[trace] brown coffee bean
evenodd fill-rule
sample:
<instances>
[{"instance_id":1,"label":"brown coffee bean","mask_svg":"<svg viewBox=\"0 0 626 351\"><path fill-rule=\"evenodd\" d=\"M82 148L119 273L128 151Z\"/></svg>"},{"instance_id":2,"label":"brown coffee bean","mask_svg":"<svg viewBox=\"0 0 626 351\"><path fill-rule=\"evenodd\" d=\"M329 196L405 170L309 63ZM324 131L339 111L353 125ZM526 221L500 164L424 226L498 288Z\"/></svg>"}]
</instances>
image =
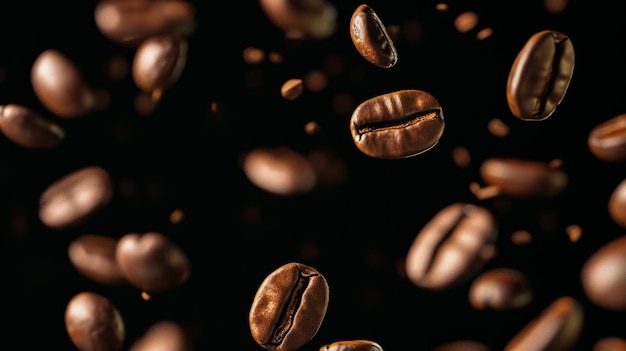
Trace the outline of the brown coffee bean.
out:
<instances>
[{"instance_id":1,"label":"brown coffee bean","mask_svg":"<svg viewBox=\"0 0 626 351\"><path fill-rule=\"evenodd\" d=\"M138 47L134 57L132 68L132 76L135 83L142 91L150 94L153 101L160 100L163 91L175 83L181 75L186 62L187 52L187 42L175 36L169 35L163 36L153 36L143 41Z\"/></svg>"},{"instance_id":2,"label":"brown coffee bean","mask_svg":"<svg viewBox=\"0 0 626 351\"><path fill-rule=\"evenodd\" d=\"M154 324L137 340L133 343L128 351L191 351L189 340L186 332L180 324L172 320L162 320Z\"/></svg>"},{"instance_id":3,"label":"brown coffee bean","mask_svg":"<svg viewBox=\"0 0 626 351\"><path fill-rule=\"evenodd\" d=\"M119 239L116 249L116 254L118 265L128 281L133 285L144 292L164 292L172 289L186 282L190 275L190 263L185 253L167 237L161 233L155 232L148 232L143 234L133 233L126 234Z\"/></svg>"},{"instance_id":4,"label":"brown coffee bean","mask_svg":"<svg viewBox=\"0 0 626 351\"><path fill-rule=\"evenodd\" d=\"M490 349L484 344L480 342L467 340L460 340L456 341L453 341L442 344L432 349L431 351L490 351Z\"/></svg>"},{"instance_id":5,"label":"brown coffee bean","mask_svg":"<svg viewBox=\"0 0 626 351\"><path fill-rule=\"evenodd\" d=\"M119 311L111 302L108 298L93 292L80 292L71 298L66 307L65 314L65 324L66 330L73 344L81 351L115 351L120 350L125 338L125 328L123 319Z\"/></svg>"},{"instance_id":6,"label":"brown coffee bean","mask_svg":"<svg viewBox=\"0 0 626 351\"><path fill-rule=\"evenodd\" d=\"M605 337L598 340L594 343L592 351L626 351L626 339L618 337Z\"/></svg>"},{"instance_id":7,"label":"brown coffee bean","mask_svg":"<svg viewBox=\"0 0 626 351\"><path fill-rule=\"evenodd\" d=\"M552 166L546 162L531 160L526 160L514 158L495 157L484 160L480 167L480 175L486 184L497 186L502 194L513 197L520 198L530 198L553 197L559 194L568 184L568 175L558 168Z\"/></svg>"},{"instance_id":8,"label":"brown coffee bean","mask_svg":"<svg viewBox=\"0 0 626 351\"><path fill-rule=\"evenodd\" d=\"M562 101L572 78L575 62L575 55L573 45L569 37L557 31L549 30L543 30L531 36L516 57L510 70L506 86L506 95L508 104L513 115L523 120L541 121L551 116Z\"/></svg>"},{"instance_id":9,"label":"brown coffee bean","mask_svg":"<svg viewBox=\"0 0 626 351\"><path fill-rule=\"evenodd\" d=\"M72 241L69 245L68 250L68 254L70 261L76 270L84 276L96 282L107 285L120 285L126 283L127 281L117 263L116 256L116 248L118 240L115 238L102 235L92 234L83 234Z\"/></svg>"},{"instance_id":10,"label":"brown coffee bean","mask_svg":"<svg viewBox=\"0 0 626 351\"><path fill-rule=\"evenodd\" d=\"M581 280L584 291L587 297L595 304L605 309L616 311L626 311L626 264L626 234L607 243L601 247L586 260L581 270Z\"/></svg>"},{"instance_id":11,"label":"brown coffee bean","mask_svg":"<svg viewBox=\"0 0 626 351\"><path fill-rule=\"evenodd\" d=\"M273 24L284 32L288 38L309 39L324 39L330 36L335 32L337 25L337 10L333 3L326 0L260 0L261 7L267 17Z\"/></svg>"},{"instance_id":12,"label":"brown coffee bean","mask_svg":"<svg viewBox=\"0 0 626 351\"><path fill-rule=\"evenodd\" d=\"M475 205L463 203L455 203L442 209L420 230L409 249L405 262L406 274L410 281L419 287L435 290L445 290L463 282L482 268L487 261L493 257L498 230L494 217L487 209Z\"/></svg>"},{"instance_id":13,"label":"brown coffee bean","mask_svg":"<svg viewBox=\"0 0 626 351\"><path fill-rule=\"evenodd\" d=\"M98 166L88 166L72 172L54 182L46 188L40 197L39 210L39 216L41 221L50 228L59 229L74 227L82 224L107 205L113 197L113 187L110 176L106 170Z\"/></svg>"},{"instance_id":14,"label":"brown coffee bean","mask_svg":"<svg viewBox=\"0 0 626 351\"><path fill-rule=\"evenodd\" d=\"M443 111L438 101L429 93L419 90L402 90L377 96L362 103L354 110L350 120L350 129L354 142L360 151L371 157L383 159L396 159L412 157L428 151L436 145L443 134L444 126Z\"/></svg>"},{"instance_id":15,"label":"brown coffee bean","mask_svg":"<svg viewBox=\"0 0 626 351\"><path fill-rule=\"evenodd\" d=\"M350 22L350 33L353 44L359 53L369 62L381 68L388 68L392 67L397 63L398 57L396 49L392 39L389 35L385 26L375 11L368 5L362 3L353 13Z\"/></svg>"},{"instance_id":16,"label":"brown coffee bean","mask_svg":"<svg viewBox=\"0 0 626 351\"><path fill-rule=\"evenodd\" d=\"M83 74L73 62L58 50L53 49L49 49L40 53L34 62L31 69L31 84L35 94L40 101L49 111L62 118L74 118L83 117L98 107L99 98L85 80Z\"/></svg>"},{"instance_id":17,"label":"brown coffee bean","mask_svg":"<svg viewBox=\"0 0 626 351\"><path fill-rule=\"evenodd\" d=\"M469 289L469 299L470 305L476 309L481 310L485 309L500 310L519 308L527 305L532 300L533 292L527 277L521 271L509 268L495 268L484 272L474 279Z\"/></svg>"},{"instance_id":18,"label":"brown coffee bean","mask_svg":"<svg viewBox=\"0 0 626 351\"><path fill-rule=\"evenodd\" d=\"M0 105L0 131L9 139L21 147L32 149L49 149L57 146L65 139L65 132L59 125L45 118L40 114L25 106L14 104Z\"/></svg>"},{"instance_id":19,"label":"brown coffee bean","mask_svg":"<svg viewBox=\"0 0 626 351\"><path fill-rule=\"evenodd\" d=\"M171 35L182 37L192 34L195 30L196 25L195 14L195 8L191 2L182 0L108 0L98 2L94 10L95 23L102 34L112 41L121 44L131 47L136 47L144 40L152 36Z\"/></svg>"},{"instance_id":20,"label":"brown coffee bean","mask_svg":"<svg viewBox=\"0 0 626 351\"><path fill-rule=\"evenodd\" d=\"M616 116L599 124L592 129L588 136L588 147L592 154L601 160L614 163L626 161L626 113Z\"/></svg>"},{"instance_id":21,"label":"brown coffee bean","mask_svg":"<svg viewBox=\"0 0 626 351\"><path fill-rule=\"evenodd\" d=\"M368 340L349 340L345 341L338 341L322 346L318 351L383 351L382 347L378 343Z\"/></svg>"},{"instance_id":22,"label":"brown coffee bean","mask_svg":"<svg viewBox=\"0 0 626 351\"><path fill-rule=\"evenodd\" d=\"M564 296L557 299L542 311L540 315L535 318L513 337L505 346L504 351L526 351L533 350L556 351L572 351L578 342L583 326L583 309L579 302L570 296Z\"/></svg>"},{"instance_id":23,"label":"brown coffee bean","mask_svg":"<svg viewBox=\"0 0 626 351\"><path fill-rule=\"evenodd\" d=\"M329 288L325 277L312 267L299 263L292 262L277 268L264 279L256 293L249 314L249 324L253 338L260 346L270 351L297 351L315 336L325 316L329 300Z\"/></svg>"},{"instance_id":24,"label":"brown coffee bean","mask_svg":"<svg viewBox=\"0 0 626 351\"><path fill-rule=\"evenodd\" d=\"M621 227L626 228L626 179L624 179L616 186L610 196L608 204L608 212L611 218Z\"/></svg>"},{"instance_id":25,"label":"brown coffee bean","mask_svg":"<svg viewBox=\"0 0 626 351\"><path fill-rule=\"evenodd\" d=\"M288 100L294 100L300 96L304 90L303 79L294 78L293 79L289 79L282 84L281 89L281 96Z\"/></svg>"}]
</instances>

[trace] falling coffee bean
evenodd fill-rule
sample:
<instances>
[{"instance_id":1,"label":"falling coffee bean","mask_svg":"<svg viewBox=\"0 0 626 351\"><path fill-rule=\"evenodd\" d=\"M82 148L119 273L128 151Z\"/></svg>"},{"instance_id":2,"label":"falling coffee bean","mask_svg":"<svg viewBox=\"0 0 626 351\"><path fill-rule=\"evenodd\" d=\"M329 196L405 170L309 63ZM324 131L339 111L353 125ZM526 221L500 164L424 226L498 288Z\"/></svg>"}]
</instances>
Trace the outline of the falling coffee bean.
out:
<instances>
[{"instance_id":1,"label":"falling coffee bean","mask_svg":"<svg viewBox=\"0 0 626 351\"><path fill-rule=\"evenodd\" d=\"M116 351L120 350L125 339L125 327L123 319L119 311L108 298L97 293L84 291L74 295L66 306L64 319L66 330L73 344L81 351Z\"/></svg>"},{"instance_id":2,"label":"falling coffee bean","mask_svg":"<svg viewBox=\"0 0 626 351\"><path fill-rule=\"evenodd\" d=\"M25 106L14 104L0 105L0 131L9 139L22 147L32 149L49 149L57 146L65 139L65 132L57 123L45 118L40 114Z\"/></svg>"},{"instance_id":3,"label":"falling coffee bean","mask_svg":"<svg viewBox=\"0 0 626 351\"><path fill-rule=\"evenodd\" d=\"M382 68L389 68L394 66L398 60L397 52L393 41L387 32L386 28L375 11L368 4L361 4L354 12L351 18L350 25L350 32L351 38L356 49L366 60L375 65Z\"/></svg>"}]
</instances>

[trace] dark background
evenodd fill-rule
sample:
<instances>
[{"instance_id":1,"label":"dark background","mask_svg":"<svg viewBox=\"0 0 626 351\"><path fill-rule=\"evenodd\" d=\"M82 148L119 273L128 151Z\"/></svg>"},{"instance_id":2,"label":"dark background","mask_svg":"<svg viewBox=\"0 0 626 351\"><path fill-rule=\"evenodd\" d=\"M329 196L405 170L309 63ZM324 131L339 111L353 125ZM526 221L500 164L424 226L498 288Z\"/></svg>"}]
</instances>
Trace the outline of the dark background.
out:
<instances>
[{"instance_id":1,"label":"dark background","mask_svg":"<svg viewBox=\"0 0 626 351\"><path fill-rule=\"evenodd\" d=\"M327 39L293 43L266 19L257 1L196 1L197 29L189 38L188 58L181 77L164 95L154 112L146 117L135 112L133 101L139 92L129 76L117 82L106 77L106 62L119 55L132 60L133 50L107 40L96 28L93 15L96 1L1 2L0 9L0 104L23 103L63 126L67 138L56 149L35 151L21 148L4 137L0 138L0 185L4 307L3 350L74 350L62 322L65 305L74 294L87 289L108 296L121 312L126 325L125 351L153 322L171 318L187 328L194 349L261 350L251 337L246 319L253 296L264 277L285 262L298 261L318 268L330 285L330 307L317 335L302 350L312 351L337 340L366 339L378 342L385 350L427 350L443 342L462 339L481 341L497 351L555 298L570 294L585 306L585 323L578 350L590 350L595 340L607 336L626 336L626 314L600 309L585 298L579 280L580 266L599 246L625 233L607 214L607 201L614 187L626 176L624 164L609 164L594 158L585 143L591 127L626 110L625 14L618 1L573 1L562 13L548 13L540 1L451 1L447 13L435 10L436 1L372 1L368 3L388 25L420 24L421 36L415 41L401 35L396 45L400 61L391 69L376 68L359 56L350 39L347 23L360 1L337 1L337 32ZM402 260L419 229L444 206L459 201L479 204L493 210L499 222L498 254L485 268L511 266L527 273L536 294L530 305L511 311L475 311L467 304L469 282L444 293L426 292L409 283L401 274ZM135 288L99 286L76 272L67 258L67 246L78 234L93 233L113 236L159 230L180 245L192 262L192 278L180 287L144 302ZM405 160L375 160L360 153L351 140L348 124L352 108L373 96L400 89L420 89L432 93L443 106L446 128L440 142L430 152ZM576 51L575 75L561 105L550 119L536 123L517 120L507 108L504 88L510 65L528 37L545 28L569 34ZM257 146L289 146L304 154L327 147L344 163L346 174L340 183L317 187L313 192L290 199L270 194L250 184L240 167L241 154ZM30 82L30 67L40 51L58 48L76 63L92 86L110 92L111 106L79 120L60 119L48 112L35 97ZM116 187L113 201L90 221L76 229L53 230L43 226L37 215L39 195L52 181L86 165L102 165L112 174ZM540 200L500 199L477 200L469 190L470 182L479 181L478 167L484 158L506 156L547 161L560 158L569 177L568 187L556 198ZM343 65L328 76L328 85L321 91L306 91L295 102L282 99L279 93L283 81L317 70L324 71L332 58ZM284 63L247 64L241 55L247 46L282 54ZM477 11L480 21L473 31L461 34L453 26L454 17L465 10ZM455 146L465 146L473 157L468 168L458 168L450 157ZM489 134L487 122L498 117L511 128L506 138ZM509 235L522 228L533 233L533 241L527 246L514 246ZM564 228L575 223L584 230L579 242L570 242ZM350 111L333 109L336 96L349 96ZM490 26L495 33L485 41L476 40L476 31ZM169 214L179 208L186 214L182 223L171 224ZM320 132L310 136L303 129L308 120L320 124ZM220 106L217 113L210 111L212 102Z\"/></svg>"}]
</instances>

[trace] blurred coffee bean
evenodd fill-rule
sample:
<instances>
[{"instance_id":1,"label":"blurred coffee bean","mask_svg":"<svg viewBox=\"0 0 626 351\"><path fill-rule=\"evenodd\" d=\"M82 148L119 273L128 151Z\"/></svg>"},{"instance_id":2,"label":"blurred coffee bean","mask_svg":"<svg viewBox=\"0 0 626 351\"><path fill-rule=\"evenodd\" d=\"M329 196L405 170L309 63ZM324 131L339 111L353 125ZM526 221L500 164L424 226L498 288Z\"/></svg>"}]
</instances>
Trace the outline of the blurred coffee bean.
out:
<instances>
[{"instance_id":1,"label":"blurred coffee bean","mask_svg":"<svg viewBox=\"0 0 626 351\"><path fill-rule=\"evenodd\" d=\"M598 340L594 343L592 351L626 351L626 339L619 337L605 337Z\"/></svg>"},{"instance_id":2,"label":"blurred coffee bean","mask_svg":"<svg viewBox=\"0 0 626 351\"><path fill-rule=\"evenodd\" d=\"M392 39L387 32L386 27L377 14L368 4L361 4L353 13L350 22L350 33L353 44L359 53L369 62L381 68L391 68L397 63L398 57L396 49Z\"/></svg>"},{"instance_id":3,"label":"blurred coffee bean","mask_svg":"<svg viewBox=\"0 0 626 351\"><path fill-rule=\"evenodd\" d=\"M292 78L285 81L281 87L280 93L282 97L288 100L294 100L298 98L302 93L304 91L304 87L303 80L298 78Z\"/></svg>"},{"instance_id":4,"label":"blurred coffee bean","mask_svg":"<svg viewBox=\"0 0 626 351\"><path fill-rule=\"evenodd\" d=\"M113 185L109 174L104 168L97 166L89 166L74 171L66 175L49 185L40 196L39 209L39 216L41 221L50 228L61 229L78 226L82 224L106 206L113 197Z\"/></svg>"},{"instance_id":5,"label":"blurred coffee bean","mask_svg":"<svg viewBox=\"0 0 626 351\"><path fill-rule=\"evenodd\" d=\"M313 39L315 40L328 38L336 31L337 23L337 10L334 4L326 0L259 0L262 9L269 20L277 27L285 33L286 37L297 39Z\"/></svg>"},{"instance_id":6,"label":"blurred coffee bean","mask_svg":"<svg viewBox=\"0 0 626 351\"><path fill-rule=\"evenodd\" d=\"M34 92L39 100L47 109L58 117L67 118L78 118L86 115L99 107L99 98L86 81L82 73L76 65L60 51L55 49L47 49L39 54L32 66L31 71L31 82Z\"/></svg>"},{"instance_id":7,"label":"blurred coffee bean","mask_svg":"<svg viewBox=\"0 0 626 351\"><path fill-rule=\"evenodd\" d=\"M71 298L65 309L65 324L66 330L73 344L81 351L116 351L120 350L125 338L125 327L123 319L119 311L108 298L93 292L80 292Z\"/></svg>"},{"instance_id":8,"label":"blurred coffee bean","mask_svg":"<svg viewBox=\"0 0 626 351\"><path fill-rule=\"evenodd\" d=\"M129 351L191 351L189 340L186 332L180 324L172 320L162 320L151 325L144 335L143 335L130 346Z\"/></svg>"},{"instance_id":9,"label":"blurred coffee bean","mask_svg":"<svg viewBox=\"0 0 626 351\"><path fill-rule=\"evenodd\" d=\"M626 113L620 114L597 125L592 129L588 136L588 147L592 154L601 160L614 163L626 161Z\"/></svg>"},{"instance_id":10,"label":"blurred coffee bean","mask_svg":"<svg viewBox=\"0 0 626 351\"><path fill-rule=\"evenodd\" d=\"M617 311L626 311L626 235L623 235L605 244L601 247L586 260L581 270L581 280L584 291L587 297L595 304L608 310Z\"/></svg>"},{"instance_id":11,"label":"blurred coffee bean","mask_svg":"<svg viewBox=\"0 0 626 351\"><path fill-rule=\"evenodd\" d=\"M483 161L480 167L480 175L486 184L497 186L502 194L513 197L520 198L530 198L553 197L559 194L568 185L568 175L556 167L552 167L549 163L538 161L513 158L499 157L493 157Z\"/></svg>"},{"instance_id":12,"label":"blurred coffee bean","mask_svg":"<svg viewBox=\"0 0 626 351\"><path fill-rule=\"evenodd\" d=\"M543 30L532 35L520 51L514 61L510 70L506 86L506 95L508 104L512 114L523 120L538 121L544 120L552 115L563 99L569 86L573 73L575 62L575 56L573 44L569 37L561 32L550 30Z\"/></svg>"},{"instance_id":13,"label":"blurred coffee bean","mask_svg":"<svg viewBox=\"0 0 626 351\"><path fill-rule=\"evenodd\" d=\"M442 344L432 349L431 351L490 351L490 349L484 344L480 342L467 340L460 340L456 341L453 341Z\"/></svg>"},{"instance_id":14,"label":"blurred coffee bean","mask_svg":"<svg viewBox=\"0 0 626 351\"><path fill-rule=\"evenodd\" d=\"M300 263L290 262L276 269L265 278L259 287L254 297L249 313L249 326L254 340L263 348L270 351L294 351L298 350L311 340L317 333L326 314L329 300L329 287L325 277L314 268Z\"/></svg>"},{"instance_id":15,"label":"blurred coffee bean","mask_svg":"<svg viewBox=\"0 0 626 351\"><path fill-rule=\"evenodd\" d=\"M117 263L116 254L117 238L95 234L83 234L72 241L69 245L68 250L68 254L70 261L76 270L84 276L96 282L107 285L118 285L125 284L127 281Z\"/></svg>"},{"instance_id":16,"label":"blurred coffee bean","mask_svg":"<svg viewBox=\"0 0 626 351\"><path fill-rule=\"evenodd\" d=\"M469 301L472 307L479 310L485 309L500 310L519 308L527 305L532 300L533 292L529 282L525 274L518 270L509 268L494 268L482 273L474 279L469 289Z\"/></svg>"},{"instance_id":17,"label":"blurred coffee bean","mask_svg":"<svg viewBox=\"0 0 626 351\"><path fill-rule=\"evenodd\" d=\"M564 296L557 299L548 306L534 319L529 323L508 342L504 348L504 351L527 351L531 350L554 351L569 351L574 350L579 340L583 328L584 316L583 306L575 299L569 296Z\"/></svg>"},{"instance_id":18,"label":"blurred coffee bean","mask_svg":"<svg viewBox=\"0 0 626 351\"><path fill-rule=\"evenodd\" d=\"M135 233L126 234L119 239L116 249L117 262L126 279L135 287L145 292L165 292L175 288L187 281L190 275L190 263L185 253L174 243L162 233L154 232L148 232L143 234Z\"/></svg>"},{"instance_id":19,"label":"blurred coffee bean","mask_svg":"<svg viewBox=\"0 0 626 351\"><path fill-rule=\"evenodd\" d=\"M615 187L611 194L609 198L608 207L608 212L611 218L621 227L626 228L626 179L624 179Z\"/></svg>"},{"instance_id":20,"label":"blurred coffee bean","mask_svg":"<svg viewBox=\"0 0 626 351\"><path fill-rule=\"evenodd\" d=\"M418 233L408 251L405 263L406 274L410 281L419 287L436 290L443 290L448 289L465 281L481 269L488 260L492 258L498 233L498 226L491 212L485 208L475 205L463 203L454 203L440 210Z\"/></svg>"},{"instance_id":21,"label":"blurred coffee bean","mask_svg":"<svg viewBox=\"0 0 626 351\"><path fill-rule=\"evenodd\" d=\"M49 149L57 146L65 139L65 132L57 123L45 118L40 114L25 106L14 104L0 105L0 131L9 139L21 147L32 149Z\"/></svg>"},{"instance_id":22,"label":"blurred coffee bean","mask_svg":"<svg viewBox=\"0 0 626 351\"><path fill-rule=\"evenodd\" d=\"M322 346L318 351L383 351L382 347L377 343L373 341L367 340L347 340L345 341L338 341Z\"/></svg>"}]
</instances>

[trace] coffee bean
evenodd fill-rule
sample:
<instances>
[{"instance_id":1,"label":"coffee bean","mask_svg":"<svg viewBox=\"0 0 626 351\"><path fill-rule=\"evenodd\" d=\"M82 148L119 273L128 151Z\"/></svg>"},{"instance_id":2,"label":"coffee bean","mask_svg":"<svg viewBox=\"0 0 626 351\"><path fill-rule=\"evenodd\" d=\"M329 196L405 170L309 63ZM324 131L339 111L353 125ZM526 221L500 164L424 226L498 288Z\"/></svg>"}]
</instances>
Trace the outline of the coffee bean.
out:
<instances>
[{"instance_id":1,"label":"coffee bean","mask_svg":"<svg viewBox=\"0 0 626 351\"><path fill-rule=\"evenodd\" d=\"M360 151L373 158L388 159L395 159L412 157L428 151L436 145L443 134L444 126L443 111L438 101L429 93L419 90L402 90L381 95L362 102L354 111L350 120L350 129L354 142Z\"/></svg>"},{"instance_id":2,"label":"coffee bean","mask_svg":"<svg viewBox=\"0 0 626 351\"><path fill-rule=\"evenodd\" d=\"M189 351L191 350L188 336L184 328L179 323L172 320L162 320L151 325L144 335L134 342L129 349L129 351L156 351L160 350L167 351Z\"/></svg>"},{"instance_id":3,"label":"coffee bean","mask_svg":"<svg viewBox=\"0 0 626 351\"><path fill-rule=\"evenodd\" d=\"M51 184L46 188L40 197L39 210L39 216L42 222L50 228L59 229L74 227L82 224L106 206L113 197L113 187L109 173L100 166L88 166L69 173Z\"/></svg>"},{"instance_id":4,"label":"coffee bean","mask_svg":"<svg viewBox=\"0 0 626 351\"><path fill-rule=\"evenodd\" d=\"M0 131L8 138L15 143L25 148L34 149L49 149L57 146L65 139L65 132L57 123L45 118L40 114L25 106L14 104L0 105Z\"/></svg>"},{"instance_id":5,"label":"coffee bean","mask_svg":"<svg viewBox=\"0 0 626 351\"><path fill-rule=\"evenodd\" d=\"M616 311L626 311L626 264L626 235L623 235L605 244L589 257L584 264L581 270L581 280L584 291L587 297L595 304L606 309Z\"/></svg>"},{"instance_id":6,"label":"coffee bean","mask_svg":"<svg viewBox=\"0 0 626 351\"><path fill-rule=\"evenodd\" d=\"M280 93L282 97L288 100L294 100L300 96L303 92L304 88L303 80L298 78L292 78L285 81L281 87Z\"/></svg>"},{"instance_id":7,"label":"coffee bean","mask_svg":"<svg viewBox=\"0 0 626 351\"><path fill-rule=\"evenodd\" d=\"M336 31L337 23L337 10L333 3L326 0L259 0L261 7L268 19L277 27L283 31L288 38L301 39L312 39L316 40L328 38Z\"/></svg>"},{"instance_id":8,"label":"coffee bean","mask_svg":"<svg viewBox=\"0 0 626 351\"><path fill-rule=\"evenodd\" d=\"M368 4L362 4L354 11L350 21L350 33L353 44L359 53L369 62L381 68L388 68L392 67L397 63L398 57L395 46L384 25L375 11Z\"/></svg>"},{"instance_id":9,"label":"coffee bean","mask_svg":"<svg viewBox=\"0 0 626 351\"><path fill-rule=\"evenodd\" d=\"M626 228L626 179L624 179L615 187L609 198L608 207L608 212L611 218L621 227Z\"/></svg>"},{"instance_id":10,"label":"coffee bean","mask_svg":"<svg viewBox=\"0 0 626 351\"><path fill-rule=\"evenodd\" d=\"M127 282L116 260L116 248L118 240L116 238L97 234L83 234L72 241L69 245L68 250L68 254L70 261L76 270L84 276L96 282L107 285L120 285Z\"/></svg>"},{"instance_id":11,"label":"coffee bean","mask_svg":"<svg viewBox=\"0 0 626 351\"><path fill-rule=\"evenodd\" d=\"M619 337L605 337L598 340L594 343L592 351L622 351L626 350L626 339Z\"/></svg>"},{"instance_id":12,"label":"coffee bean","mask_svg":"<svg viewBox=\"0 0 626 351\"><path fill-rule=\"evenodd\" d=\"M442 209L420 230L409 249L405 262L405 268L407 276L413 283L419 287L435 290L446 290L465 281L482 268L487 261L493 257L498 230L494 217L487 209L476 205L461 203L454 203Z\"/></svg>"},{"instance_id":13,"label":"coffee bean","mask_svg":"<svg viewBox=\"0 0 626 351\"><path fill-rule=\"evenodd\" d=\"M349 340L345 341L338 341L322 346L318 351L383 351L382 347L378 343L368 340Z\"/></svg>"},{"instance_id":14,"label":"coffee bean","mask_svg":"<svg viewBox=\"0 0 626 351\"><path fill-rule=\"evenodd\" d=\"M329 288L325 277L314 268L300 263L291 262L277 268L264 279L254 297L249 314L249 324L253 338L260 346L270 351L297 351L315 336L325 316L329 300Z\"/></svg>"},{"instance_id":15,"label":"coffee bean","mask_svg":"<svg viewBox=\"0 0 626 351\"><path fill-rule=\"evenodd\" d=\"M626 113L616 116L597 125L592 129L588 136L588 147L592 154L601 160L614 163L626 161Z\"/></svg>"},{"instance_id":16,"label":"coffee bean","mask_svg":"<svg viewBox=\"0 0 626 351\"><path fill-rule=\"evenodd\" d=\"M120 350L125 338L125 327L123 319L119 311L108 298L93 292L80 292L72 297L65 309L65 322L66 330L73 344L81 351L115 351Z\"/></svg>"},{"instance_id":17,"label":"coffee bean","mask_svg":"<svg viewBox=\"0 0 626 351\"><path fill-rule=\"evenodd\" d=\"M432 349L431 351L491 351L486 345L482 343L477 341L465 340L459 340L457 341L453 341L442 344Z\"/></svg>"},{"instance_id":18,"label":"coffee bean","mask_svg":"<svg viewBox=\"0 0 626 351\"><path fill-rule=\"evenodd\" d=\"M510 70L506 86L506 95L508 104L512 114L523 120L541 121L551 116L562 101L572 79L575 62L575 55L573 45L569 37L561 32L550 30L543 30L532 35L517 55Z\"/></svg>"},{"instance_id":19,"label":"coffee bean","mask_svg":"<svg viewBox=\"0 0 626 351\"><path fill-rule=\"evenodd\" d=\"M508 268L495 268L484 272L474 279L469 290L469 299L470 305L476 309L481 310L485 309L500 310L519 308L527 305L532 300L533 292L529 282L525 275L519 270Z\"/></svg>"}]
</instances>

